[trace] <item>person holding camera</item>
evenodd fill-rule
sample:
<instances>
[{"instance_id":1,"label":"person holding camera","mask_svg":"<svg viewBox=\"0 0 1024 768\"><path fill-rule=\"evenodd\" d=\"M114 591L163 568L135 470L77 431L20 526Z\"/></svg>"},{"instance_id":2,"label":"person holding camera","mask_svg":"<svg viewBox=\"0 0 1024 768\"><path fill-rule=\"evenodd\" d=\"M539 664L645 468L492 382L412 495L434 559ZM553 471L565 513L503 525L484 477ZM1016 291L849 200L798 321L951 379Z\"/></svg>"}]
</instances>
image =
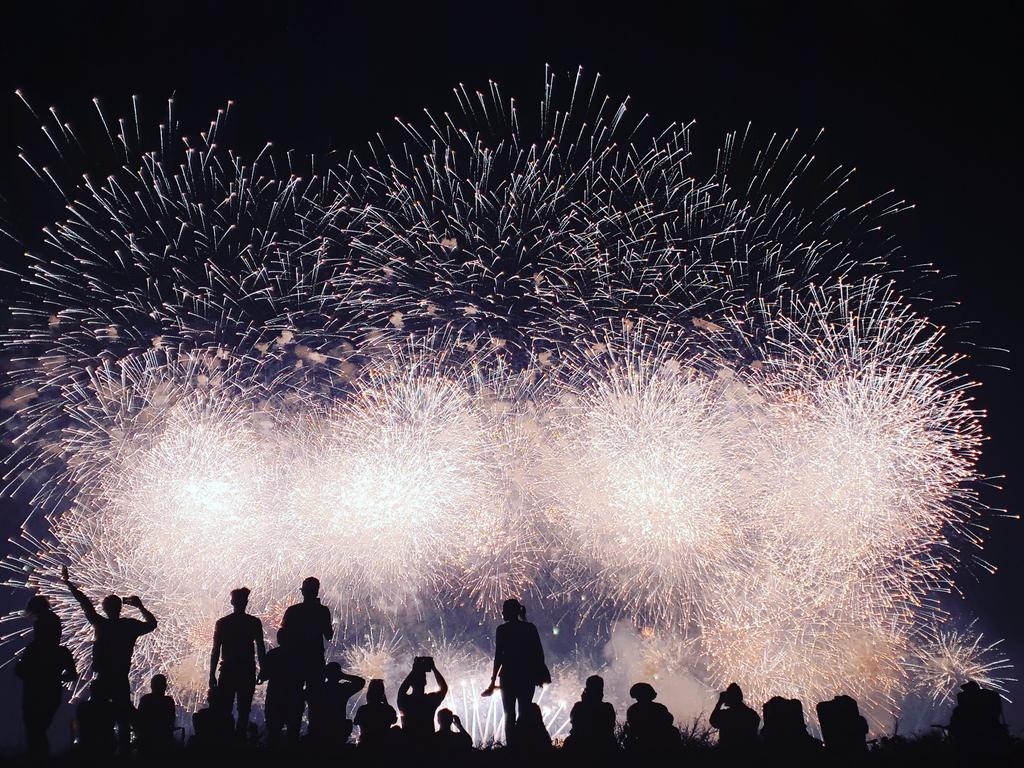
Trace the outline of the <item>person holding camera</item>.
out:
<instances>
[{"instance_id":1,"label":"person holding camera","mask_svg":"<svg viewBox=\"0 0 1024 768\"><path fill-rule=\"evenodd\" d=\"M105 616L101 616L90 599L70 581L67 566L62 566L62 580L81 607L94 632L92 655L92 667L95 683L94 690L99 697L110 702L113 706L116 718L119 742L123 752L127 752L130 745L132 717L134 713L131 697L129 677L135 644L138 638L155 630L158 622L153 614L147 610L138 596L131 596L123 599L116 595L109 595L102 600L101 606ZM136 608L143 617L142 621L121 616L122 608L125 604Z\"/></svg>"},{"instance_id":2,"label":"person holding camera","mask_svg":"<svg viewBox=\"0 0 1024 768\"><path fill-rule=\"evenodd\" d=\"M428 743L434 733L434 722L435 714L448 693L448 686L444 678L435 665L432 657L415 657L412 669L401 685L396 699L401 716L401 727L407 742ZM430 693L426 693L427 673L432 671L439 690Z\"/></svg>"}]
</instances>

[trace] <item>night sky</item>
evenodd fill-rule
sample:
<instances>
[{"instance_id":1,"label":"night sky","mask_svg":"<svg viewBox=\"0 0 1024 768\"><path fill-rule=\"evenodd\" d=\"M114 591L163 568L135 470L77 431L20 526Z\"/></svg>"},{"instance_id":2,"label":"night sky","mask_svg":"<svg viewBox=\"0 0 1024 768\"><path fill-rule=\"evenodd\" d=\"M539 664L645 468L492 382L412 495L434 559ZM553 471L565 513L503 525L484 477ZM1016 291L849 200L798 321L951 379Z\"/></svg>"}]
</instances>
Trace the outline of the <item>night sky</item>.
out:
<instances>
[{"instance_id":1,"label":"night sky","mask_svg":"<svg viewBox=\"0 0 1024 768\"><path fill-rule=\"evenodd\" d=\"M111 113L126 113L136 93L154 126L172 94L186 134L198 132L228 99L235 101L231 143L250 157L268 141L316 154L362 147L378 130L390 130L393 116L417 117L422 107L452 108L454 84L483 89L491 78L526 105L539 101L546 63L558 72L601 72L604 89L615 99L630 95L633 110L649 113L655 125L697 119L697 146L714 147L725 132L753 123L759 136L825 130L824 161L857 167L856 190L863 198L892 189L917 207L891 224L911 261L934 263L945 279L928 283L933 318L952 328L953 348L972 354L966 371L981 384L977 402L988 414L983 469L1003 490L985 490L984 501L1017 514L1017 436L1021 412L1011 384L1017 367L1015 263L1020 259L1019 124L1010 118L1021 89L1009 2L939 13L936 5L894 9L888 4L858 4L843 15L811 5L770 11L731 3L675 4L673 10L631 1L609 9L597 4L510 3L420 4L408 10L382 3L110 3L21 3L3 15L0 51L0 214L23 244L0 238L0 260L7 269L20 269L23 251L38 244L40 227L62 215L61 203L16 157L19 147L46 149L37 124L13 93L19 87L39 109L52 104L73 124L93 123L91 97L100 96ZM1010 658L1024 666L1024 618L1019 597L1024 586L1024 527L1017 520L992 518L985 558L1001 567L994 577L975 570L961 574L964 601L949 601L990 637L1004 637ZM0 523L4 538L13 534L25 512L22 502L4 499ZM1016 684L1007 714L1015 731L1024 727L1024 684ZM16 706L10 670L0 670L0 707L6 714ZM21 723L0 722L0 745L17 737ZM4 304L17 293L15 278L0 272ZM21 607L25 595L0 594L0 610Z\"/></svg>"}]
</instances>

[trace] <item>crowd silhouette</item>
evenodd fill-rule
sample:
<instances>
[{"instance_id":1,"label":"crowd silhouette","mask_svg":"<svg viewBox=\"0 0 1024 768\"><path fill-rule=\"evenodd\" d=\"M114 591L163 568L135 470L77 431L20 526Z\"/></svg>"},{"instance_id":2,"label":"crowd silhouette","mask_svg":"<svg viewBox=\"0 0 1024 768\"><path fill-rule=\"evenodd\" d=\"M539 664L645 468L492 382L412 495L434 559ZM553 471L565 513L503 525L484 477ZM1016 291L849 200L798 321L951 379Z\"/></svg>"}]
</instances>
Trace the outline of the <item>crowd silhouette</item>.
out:
<instances>
[{"instance_id":1,"label":"crowd silhouette","mask_svg":"<svg viewBox=\"0 0 1024 768\"><path fill-rule=\"evenodd\" d=\"M164 675L156 674L135 706L128 681L136 639L157 629L157 620L138 597L105 596L98 614L92 601L71 580L65 566L61 577L93 629L92 680L74 715L74 753L93 762L121 758L163 763L186 748L201 761L209 756L218 764L257 750L269 757L297 749L325 761L345 755L356 762L461 765L479 753L458 715L444 705L450 686L431 656L417 656L396 692L397 711L388 701L384 679L365 680L326 660L325 648L333 633L331 612L319 599L320 582L312 576L301 582L302 600L286 609L273 648L266 649L262 620L246 612L251 591L244 587L230 591L231 611L213 625L207 704L192 715L190 738L177 722L177 708ZM591 675L569 715L569 733L559 749L554 745L535 697L537 688L552 682L539 633L520 601L511 598L502 604L502 623L496 628L491 679L482 696L500 692L504 719L504 758L514 764L669 765L680 761L685 751L689 761L720 765L856 765L868 759L868 724L854 699L843 695L815 704L821 741L808 732L802 701L776 696L764 703L761 716L745 702L742 688L734 682L721 692L707 722L718 737L698 739L704 750L687 752L675 718L649 682L637 682L630 688L631 703L620 726L614 706L604 698L604 679ZM24 612L32 620L32 634L14 669L23 682L22 710L29 761L39 764L49 756L48 732L70 684L79 678L73 656L61 643L62 627L46 596L31 597ZM949 764L1005 765L1021 752L1007 733L999 695L969 680L962 686L948 726L942 726ZM263 731L250 719L257 686L266 683ZM349 702L365 689L365 700L349 720ZM121 616L124 604L137 609L142 620Z\"/></svg>"}]
</instances>

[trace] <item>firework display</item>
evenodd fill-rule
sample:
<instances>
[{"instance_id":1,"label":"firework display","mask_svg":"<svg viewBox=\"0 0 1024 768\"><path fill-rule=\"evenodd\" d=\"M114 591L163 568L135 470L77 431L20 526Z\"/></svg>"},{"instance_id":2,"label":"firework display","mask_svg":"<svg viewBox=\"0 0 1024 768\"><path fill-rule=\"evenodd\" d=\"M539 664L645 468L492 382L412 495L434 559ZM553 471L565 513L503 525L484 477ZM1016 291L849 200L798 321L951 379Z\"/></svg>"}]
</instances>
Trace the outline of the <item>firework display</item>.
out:
<instances>
[{"instance_id":1,"label":"firework display","mask_svg":"<svg viewBox=\"0 0 1024 768\"><path fill-rule=\"evenodd\" d=\"M482 701L490 627L502 599L517 595L541 613L555 649L569 649L541 706L556 736L587 673L614 667L611 634L624 623L638 630L636 671L655 680L683 676L699 711L708 694L737 679L755 702L777 694L817 702L847 691L879 725L913 695L946 704L963 675L1002 690L1008 663L970 629L958 631L942 601L961 562L979 563L983 512L976 466L984 434L956 353L945 352L944 331L920 314L893 275L900 255L881 225L904 205L896 199L848 200L845 169L817 169L810 141L730 137L704 168L687 124L653 132L579 73L564 85L549 73L536 123L492 84L486 94L457 89L458 111L399 125L405 141L304 168L270 148L248 161L217 143L227 109L194 141L183 135L171 106L150 150L139 120L113 120L96 107L117 158L108 176L65 183L29 160L68 199L66 219L46 229L5 335L10 370L8 491L24 497L32 511L4 566L9 584L49 595L65 623L65 638L87 671L91 630L58 578L65 563L88 595L141 594L161 624L136 650L136 685L161 670L190 701L202 695L212 627L233 587L247 585L270 636L304 576L317 575L339 626L331 653L359 673L398 685L405 663L425 648L435 650L459 712L479 744L502 733L494 699ZM11 615L4 641L12 656L25 629ZM53 140L81 147L72 127L62 123Z\"/></svg>"}]
</instances>

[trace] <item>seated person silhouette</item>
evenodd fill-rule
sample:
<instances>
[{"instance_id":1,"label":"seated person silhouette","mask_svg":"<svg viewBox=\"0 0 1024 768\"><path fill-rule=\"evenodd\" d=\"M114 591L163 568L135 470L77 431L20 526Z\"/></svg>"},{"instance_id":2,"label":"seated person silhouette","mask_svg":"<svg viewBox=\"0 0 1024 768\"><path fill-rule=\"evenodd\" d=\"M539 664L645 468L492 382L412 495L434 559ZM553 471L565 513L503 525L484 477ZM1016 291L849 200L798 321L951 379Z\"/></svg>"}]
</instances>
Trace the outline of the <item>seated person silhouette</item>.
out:
<instances>
[{"instance_id":1,"label":"seated person silhouette","mask_svg":"<svg viewBox=\"0 0 1024 768\"><path fill-rule=\"evenodd\" d=\"M347 716L347 707L349 699L365 687L365 680L358 676L346 674L338 662L329 662L325 668L325 680L321 694L321 702L310 722L310 732L319 742L337 747L346 744L351 734L353 726L352 721Z\"/></svg>"},{"instance_id":2,"label":"seated person silhouette","mask_svg":"<svg viewBox=\"0 0 1024 768\"><path fill-rule=\"evenodd\" d=\"M267 651L260 670L259 683L266 682L267 686L264 713L269 745L274 746L278 744L283 730L286 732L288 741L293 744L298 741L301 725L303 706L303 678L295 652L284 640L287 632L280 628L277 633L277 647Z\"/></svg>"},{"instance_id":3,"label":"seated person silhouette","mask_svg":"<svg viewBox=\"0 0 1024 768\"><path fill-rule=\"evenodd\" d=\"M618 750L618 746L615 736L616 715L613 705L603 699L604 691L604 681L599 675L593 675L587 678L580 701L574 704L570 714L571 729L564 745L565 750L582 755L602 758Z\"/></svg>"},{"instance_id":4,"label":"seated person silhouette","mask_svg":"<svg viewBox=\"0 0 1024 768\"><path fill-rule=\"evenodd\" d=\"M761 717L751 708L744 703L742 689L733 681L724 691L720 692L717 702L709 718L710 725L719 731L719 745L722 750L733 752L748 752L757 748L758 741L758 729Z\"/></svg>"},{"instance_id":5,"label":"seated person silhouette","mask_svg":"<svg viewBox=\"0 0 1024 768\"><path fill-rule=\"evenodd\" d=\"M821 746L807 731L802 704L798 699L790 699L774 696L763 705L763 726L761 730L761 738L766 751L776 756L788 755L795 756L815 751Z\"/></svg>"},{"instance_id":6,"label":"seated person silhouette","mask_svg":"<svg viewBox=\"0 0 1024 768\"><path fill-rule=\"evenodd\" d=\"M538 704L530 702L520 712L513 727L510 747L516 753L534 756L542 756L551 751L552 747L552 741L543 721L543 714Z\"/></svg>"},{"instance_id":7,"label":"seated person silhouette","mask_svg":"<svg viewBox=\"0 0 1024 768\"><path fill-rule=\"evenodd\" d=\"M47 614L57 617L49 609L49 604L45 597L35 596L29 602L26 613L36 614L33 637L16 663L14 669L15 675L22 680L22 713L29 756L34 761L45 760L49 753L48 731L65 695L64 685L75 680L78 676L74 659L68 648L60 645L60 627L58 618L55 630L52 620L47 618Z\"/></svg>"},{"instance_id":8,"label":"seated person silhouette","mask_svg":"<svg viewBox=\"0 0 1024 768\"><path fill-rule=\"evenodd\" d=\"M176 718L176 707L173 698L166 695L167 679L163 674L157 674L151 678L150 692L142 696L137 709L134 726L136 735L136 742L140 753L149 754L160 754L174 746L174 730Z\"/></svg>"},{"instance_id":9,"label":"seated person silhouette","mask_svg":"<svg viewBox=\"0 0 1024 768\"><path fill-rule=\"evenodd\" d=\"M398 709L401 713L401 723L403 735L408 743L428 744L434 732L434 715L448 693L448 686L444 678L435 666L432 657L415 657L412 669L400 686L397 698ZM439 690L430 693L426 693L427 673L432 671Z\"/></svg>"},{"instance_id":10,"label":"seated person silhouette","mask_svg":"<svg viewBox=\"0 0 1024 768\"><path fill-rule=\"evenodd\" d=\"M231 711L231 701L222 689L215 687L209 689L207 697L207 707L199 710L192 717L194 733L190 743L197 748L208 750L217 750L229 746L235 734L235 724Z\"/></svg>"},{"instance_id":11,"label":"seated person silhouette","mask_svg":"<svg viewBox=\"0 0 1024 768\"><path fill-rule=\"evenodd\" d=\"M962 685L957 697L957 704L953 710L948 728L949 735L958 753L966 756L971 754L986 755L1003 747L1008 737L1008 730L1003 717L1002 701L996 691L983 688L976 681L968 681Z\"/></svg>"},{"instance_id":12,"label":"seated person silhouette","mask_svg":"<svg viewBox=\"0 0 1024 768\"><path fill-rule=\"evenodd\" d=\"M115 725L117 713L115 707L99 688L101 688L95 680L90 684L90 696L79 703L76 710L77 747L90 759L98 759L112 756L116 747Z\"/></svg>"},{"instance_id":13,"label":"seated person silhouette","mask_svg":"<svg viewBox=\"0 0 1024 768\"><path fill-rule=\"evenodd\" d=\"M648 683L643 682L632 685L628 694L636 701L627 710L625 729L625 744L627 751L636 754L650 756L660 756L672 751L679 746L679 733L674 724L674 717L665 706L655 701L657 694L654 688Z\"/></svg>"},{"instance_id":14,"label":"seated person silhouette","mask_svg":"<svg viewBox=\"0 0 1024 768\"><path fill-rule=\"evenodd\" d=\"M464 728L459 717L446 708L438 710L437 717L439 729L432 737L432 751L439 760L451 760L470 753L473 745L472 738ZM451 730L454 724L455 730Z\"/></svg>"},{"instance_id":15,"label":"seated person silhouette","mask_svg":"<svg viewBox=\"0 0 1024 768\"><path fill-rule=\"evenodd\" d=\"M366 703L359 707L353 722L360 730L358 744L361 751L382 751L391 745L391 728L397 721L397 712L387 703L384 681L380 679L372 679L367 686Z\"/></svg>"},{"instance_id":16,"label":"seated person silhouette","mask_svg":"<svg viewBox=\"0 0 1024 768\"><path fill-rule=\"evenodd\" d=\"M819 702L816 707L821 731L826 750L833 755L848 755L862 753L867 750L866 737L869 729L866 719L860 714L856 700L849 696L839 695L829 701Z\"/></svg>"}]
</instances>

